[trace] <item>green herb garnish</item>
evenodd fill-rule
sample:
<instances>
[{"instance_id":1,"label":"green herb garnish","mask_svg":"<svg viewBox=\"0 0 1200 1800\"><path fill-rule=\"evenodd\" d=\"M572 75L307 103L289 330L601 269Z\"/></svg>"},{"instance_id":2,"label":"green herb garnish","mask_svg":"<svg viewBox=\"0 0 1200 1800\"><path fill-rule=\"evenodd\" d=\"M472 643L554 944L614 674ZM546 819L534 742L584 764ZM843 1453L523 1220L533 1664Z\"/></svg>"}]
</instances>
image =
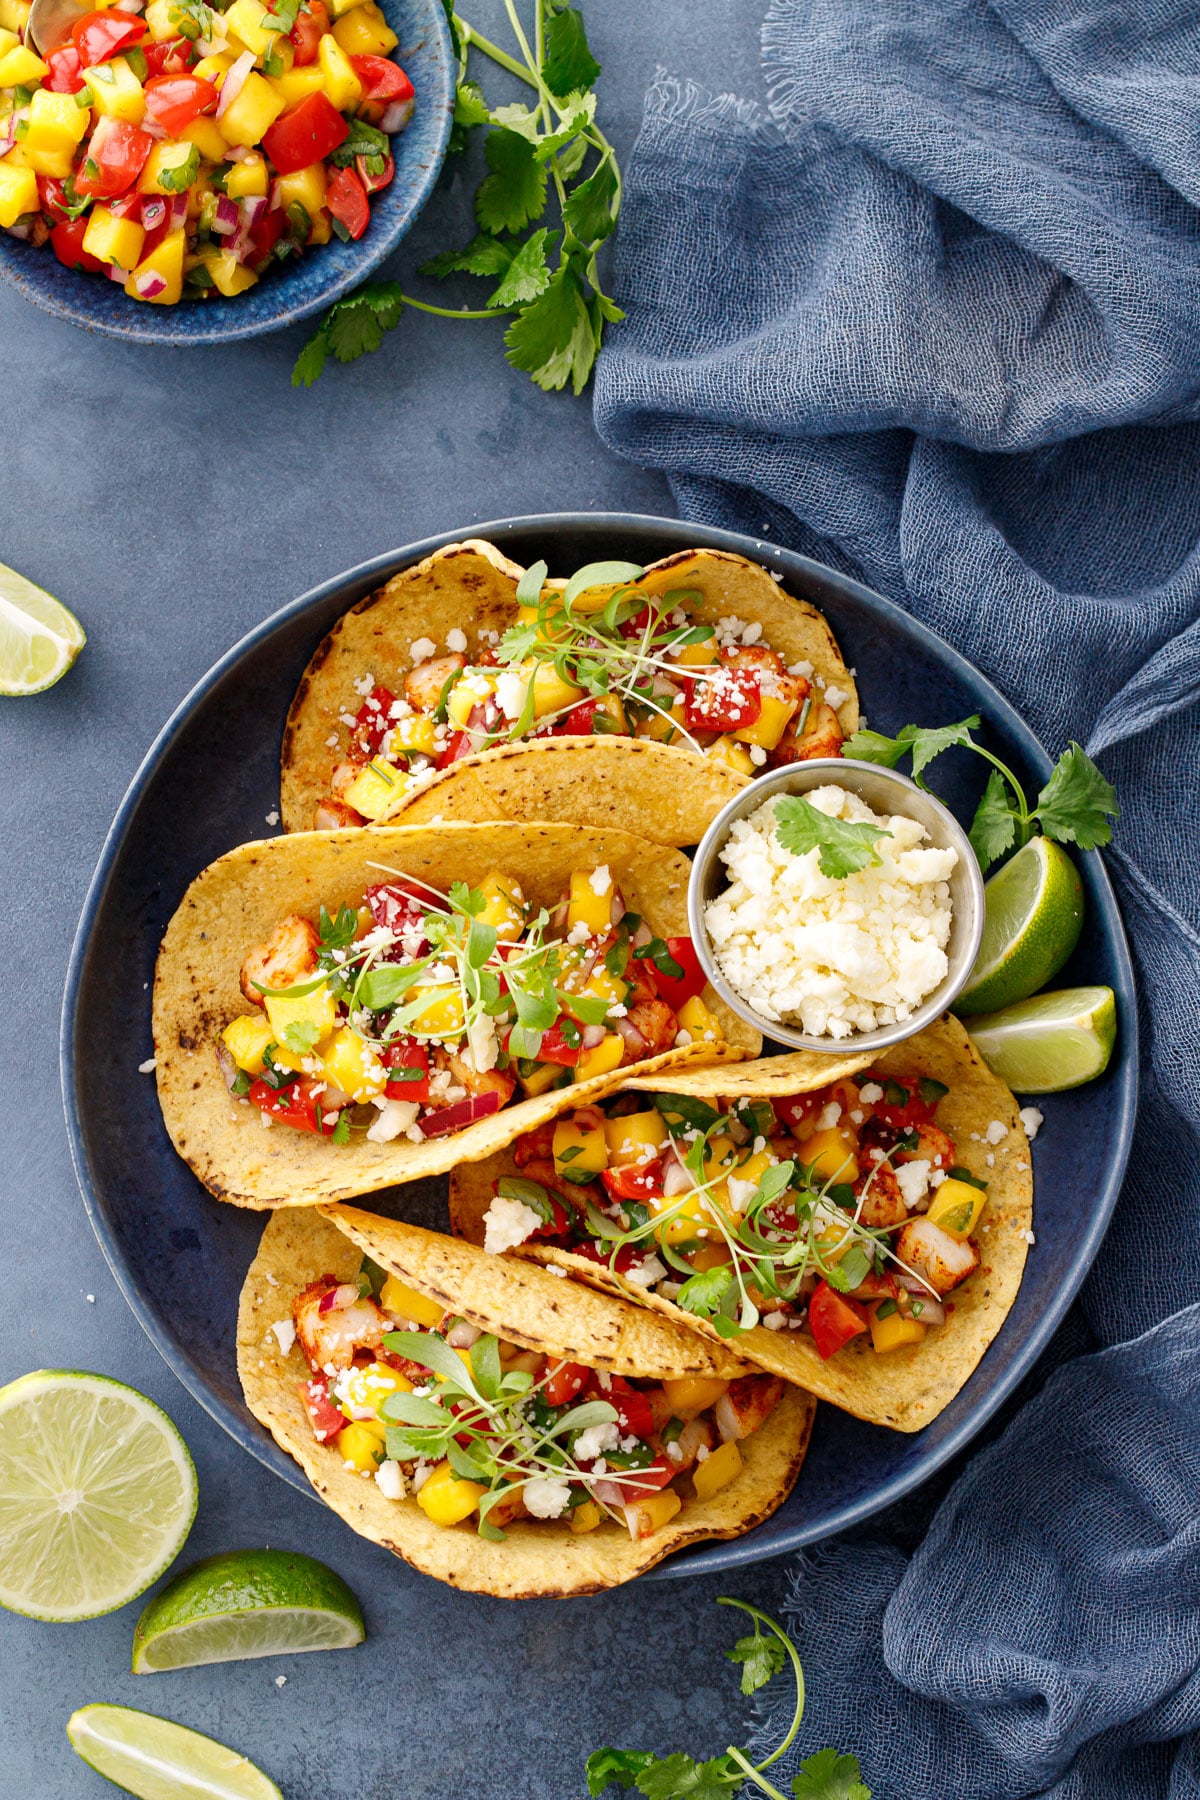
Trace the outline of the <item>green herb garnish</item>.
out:
<instances>
[{"instance_id":1,"label":"green herb garnish","mask_svg":"<svg viewBox=\"0 0 1200 1800\"><path fill-rule=\"evenodd\" d=\"M882 825L872 822L852 822L827 815L802 796L786 796L775 802L774 814L776 835L784 848L798 857L817 848L819 868L826 877L837 880L881 861L875 846L879 839L893 836Z\"/></svg>"}]
</instances>

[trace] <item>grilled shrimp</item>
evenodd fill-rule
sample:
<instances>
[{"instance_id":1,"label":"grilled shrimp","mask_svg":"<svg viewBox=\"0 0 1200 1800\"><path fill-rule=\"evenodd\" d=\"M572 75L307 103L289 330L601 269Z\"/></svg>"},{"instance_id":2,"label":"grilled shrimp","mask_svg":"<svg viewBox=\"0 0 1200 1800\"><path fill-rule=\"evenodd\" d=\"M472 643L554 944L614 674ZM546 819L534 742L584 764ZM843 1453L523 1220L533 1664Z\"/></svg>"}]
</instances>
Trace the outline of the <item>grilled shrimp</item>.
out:
<instances>
[{"instance_id":1,"label":"grilled shrimp","mask_svg":"<svg viewBox=\"0 0 1200 1800\"><path fill-rule=\"evenodd\" d=\"M895 1254L900 1261L927 1281L939 1295L944 1295L972 1274L980 1262L979 1253L971 1242L956 1239L926 1218L919 1217L910 1220L900 1232L895 1245Z\"/></svg>"},{"instance_id":2,"label":"grilled shrimp","mask_svg":"<svg viewBox=\"0 0 1200 1800\"><path fill-rule=\"evenodd\" d=\"M350 1368L357 1351L377 1352L390 1326L379 1305L371 1297L359 1298L355 1283L339 1283L334 1275L327 1274L308 1284L294 1301L292 1311L298 1341L313 1371Z\"/></svg>"},{"instance_id":3,"label":"grilled shrimp","mask_svg":"<svg viewBox=\"0 0 1200 1800\"><path fill-rule=\"evenodd\" d=\"M283 919L263 942L251 949L241 965L240 983L243 994L251 1003L261 1006L265 1003L259 988L281 989L303 982L315 972L320 941L318 933L310 921L297 913Z\"/></svg>"},{"instance_id":4,"label":"grilled shrimp","mask_svg":"<svg viewBox=\"0 0 1200 1800\"><path fill-rule=\"evenodd\" d=\"M781 1398L784 1387L783 1379L768 1375L756 1375L738 1378L731 1382L726 1392L715 1404L714 1415L722 1442L744 1439L760 1429Z\"/></svg>"},{"instance_id":5,"label":"grilled shrimp","mask_svg":"<svg viewBox=\"0 0 1200 1800\"><path fill-rule=\"evenodd\" d=\"M404 694L407 701L417 712L432 713L438 705L442 690L450 676L466 667L466 656L456 653L423 663L408 672L404 679Z\"/></svg>"}]
</instances>

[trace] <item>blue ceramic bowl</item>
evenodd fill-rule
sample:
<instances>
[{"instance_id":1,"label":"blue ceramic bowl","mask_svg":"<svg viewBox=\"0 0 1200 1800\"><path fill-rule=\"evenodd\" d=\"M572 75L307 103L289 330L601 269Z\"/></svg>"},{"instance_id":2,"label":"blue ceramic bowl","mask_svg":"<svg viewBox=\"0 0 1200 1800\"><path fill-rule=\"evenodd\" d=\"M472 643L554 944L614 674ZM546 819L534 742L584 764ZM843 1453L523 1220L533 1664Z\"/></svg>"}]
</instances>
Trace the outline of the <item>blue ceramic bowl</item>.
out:
<instances>
[{"instance_id":1,"label":"blue ceramic bowl","mask_svg":"<svg viewBox=\"0 0 1200 1800\"><path fill-rule=\"evenodd\" d=\"M72 1155L92 1224L122 1292L154 1343L191 1393L243 1447L303 1492L311 1492L301 1471L250 1415L242 1399L234 1363L237 1298L266 1217L214 1202L169 1144L151 1080L137 1071L150 1045L149 983L161 934L191 878L211 859L262 832L262 820L278 793L280 737L290 700L312 651L340 614L393 575L447 542L482 535L524 565L545 556L555 576L612 557L645 563L688 546L709 545L756 557L824 611L856 676L871 723L891 733L913 719L934 725L980 713L989 745L1034 792L1050 774L1047 753L999 692L948 645L872 591L812 561L736 535L677 521L613 514L572 514L485 523L386 554L326 583L264 622L216 665L168 721L136 776L114 821L83 911L67 979L61 1035L62 1080ZM822 1404L799 1483L775 1516L744 1538L696 1549L654 1571L659 1576L733 1567L779 1555L863 1520L924 1482L970 1441L1029 1371L1065 1314L1104 1236L1127 1159L1136 1103L1137 1027L1132 972L1121 922L1101 857L1077 857L1088 906L1083 934L1061 984L1104 983L1116 989L1120 1034L1104 1078L1041 1103L1046 1123L1034 1146L1036 1244L1009 1319L962 1391L934 1422L912 1436L869 1425ZM447 1226L444 1177L369 1197L363 1204L443 1230ZM983 779L966 755L945 757L937 769L937 791L960 820L970 819Z\"/></svg>"},{"instance_id":2,"label":"blue ceramic bowl","mask_svg":"<svg viewBox=\"0 0 1200 1800\"><path fill-rule=\"evenodd\" d=\"M275 331L320 311L362 282L400 243L430 195L446 154L455 97L455 60L443 0L380 0L382 9L401 42L394 53L414 85L417 107L408 129L393 141L396 174L390 186L372 199L372 218L364 238L347 244L336 239L274 269L246 294L163 307L131 300L118 285L99 275L66 270L48 246L35 249L0 230L0 274L37 306L84 329L138 342L179 347L224 343Z\"/></svg>"}]
</instances>

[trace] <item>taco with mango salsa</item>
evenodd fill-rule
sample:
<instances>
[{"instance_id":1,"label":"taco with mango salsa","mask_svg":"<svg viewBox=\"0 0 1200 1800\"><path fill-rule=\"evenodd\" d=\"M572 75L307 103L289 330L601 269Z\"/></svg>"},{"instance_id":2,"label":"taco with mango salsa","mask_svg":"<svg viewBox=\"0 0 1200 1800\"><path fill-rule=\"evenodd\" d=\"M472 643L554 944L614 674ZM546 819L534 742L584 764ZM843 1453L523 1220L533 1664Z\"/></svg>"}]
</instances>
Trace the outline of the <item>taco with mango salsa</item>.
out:
<instances>
[{"instance_id":1,"label":"taco with mango salsa","mask_svg":"<svg viewBox=\"0 0 1200 1800\"><path fill-rule=\"evenodd\" d=\"M688 1091L689 1078L634 1080L608 1099L571 1110L514 1140L502 1154L452 1173L452 1227L471 1241L561 1266L581 1281L636 1300L864 1419L912 1432L931 1421L960 1390L998 1330L1016 1297L1031 1236L1032 1194L1029 1147L1012 1094L982 1063L961 1025L948 1016L856 1071L793 1094L754 1092L754 1073L772 1062L744 1066L738 1094L716 1095L724 1071L703 1070L705 1098Z\"/></svg>"},{"instance_id":2,"label":"taco with mango salsa","mask_svg":"<svg viewBox=\"0 0 1200 1800\"><path fill-rule=\"evenodd\" d=\"M707 989L686 932L687 858L628 834L549 826L455 824L359 834L310 833L245 845L212 863L192 884L164 935L154 983L154 1039L159 1099L173 1143L216 1197L254 1208L344 1199L431 1174L494 1151L570 1105L607 1093L629 1072L756 1056L762 1042Z\"/></svg>"},{"instance_id":3,"label":"taco with mango salsa","mask_svg":"<svg viewBox=\"0 0 1200 1800\"><path fill-rule=\"evenodd\" d=\"M512 1598L582 1595L618 1585L692 1541L739 1536L773 1513L790 1492L806 1450L816 1404L811 1397L668 1322L528 1264L500 1264L470 1244L349 1207L278 1211L270 1220L243 1289L238 1320L238 1366L247 1404L335 1511L359 1533L451 1586Z\"/></svg>"},{"instance_id":4,"label":"taco with mango salsa","mask_svg":"<svg viewBox=\"0 0 1200 1800\"><path fill-rule=\"evenodd\" d=\"M693 778L712 790L712 811L755 770L837 753L858 719L855 685L823 616L810 603L790 597L760 565L720 550L681 551L645 568L629 563L593 563L567 581L548 579L544 562L524 570L482 539L444 547L356 605L321 643L302 679L284 731L281 811L287 830L359 826L391 820L438 771L454 771L446 786L495 783L476 760L499 747L611 738L645 745L648 766L656 745L676 745L693 755ZM666 793L677 778L667 765L657 784ZM609 815L583 811L577 822L604 823ZM572 796L577 802L603 798L602 787Z\"/></svg>"}]
</instances>

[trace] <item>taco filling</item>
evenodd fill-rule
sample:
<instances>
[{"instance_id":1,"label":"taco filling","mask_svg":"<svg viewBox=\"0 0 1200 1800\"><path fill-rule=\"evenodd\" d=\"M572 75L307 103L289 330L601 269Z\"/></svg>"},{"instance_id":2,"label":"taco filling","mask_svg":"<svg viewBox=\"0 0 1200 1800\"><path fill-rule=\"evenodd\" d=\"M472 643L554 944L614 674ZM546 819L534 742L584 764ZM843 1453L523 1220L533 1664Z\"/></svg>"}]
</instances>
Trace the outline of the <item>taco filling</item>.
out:
<instances>
[{"instance_id":1,"label":"taco filling","mask_svg":"<svg viewBox=\"0 0 1200 1800\"><path fill-rule=\"evenodd\" d=\"M545 563L526 571L516 589L516 617L507 629L482 631L474 648L458 626L448 631L444 647L427 636L401 648L412 662L399 692L378 684L368 668L353 682L363 704L344 718L351 730L345 757L335 765L313 821L320 830L359 825L388 817L429 775L464 758L501 745L549 738L615 735L684 746L749 776L764 768L840 753L844 735L835 709L847 696L817 676L810 660L792 662L763 639L762 625L731 615L715 622L694 616L704 596L685 584L658 595L636 585L635 565L593 565L562 586L547 585Z\"/></svg>"},{"instance_id":2,"label":"taco filling","mask_svg":"<svg viewBox=\"0 0 1200 1800\"><path fill-rule=\"evenodd\" d=\"M498 1253L534 1241L582 1256L733 1338L760 1325L773 1333L805 1333L825 1361L859 1337L880 1354L918 1343L948 1319L948 1297L981 1263L973 1237L987 1201L987 1182L960 1165L954 1142L935 1118L949 1087L928 1077L901 1079L871 1069L831 1085L783 1099L745 1098L715 1106L690 1095L626 1095L575 1110L517 1139L512 1152L518 1175L497 1179L483 1223L485 1248Z\"/></svg>"},{"instance_id":3,"label":"taco filling","mask_svg":"<svg viewBox=\"0 0 1200 1800\"><path fill-rule=\"evenodd\" d=\"M627 905L607 865L574 871L557 907L531 908L513 875L494 869L473 888L457 882L446 893L402 875L367 887L360 902L310 916L291 913L245 956L240 989L255 1010L234 1019L219 1033L218 1058L230 1092L261 1111L263 1123L321 1135L342 1146L356 1133L378 1144L405 1137L416 1143L464 1129L518 1099L612 1072L685 1044L721 1041L721 1025L701 997L704 979L689 938L659 939Z\"/></svg>"},{"instance_id":4,"label":"taco filling","mask_svg":"<svg viewBox=\"0 0 1200 1800\"><path fill-rule=\"evenodd\" d=\"M633 1541L651 1537L691 1503L707 1501L743 1471L739 1443L762 1427L782 1397L784 1384L778 1377L629 1379L527 1348L480 1330L366 1258L354 1280L328 1273L307 1284L291 1301L295 1338L312 1372L297 1388L315 1440L336 1450L347 1467L374 1481L386 1500L414 1499L432 1525L449 1528L471 1522L481 1537L499 1541L516 1519L567 1521L573 1534L591 1533L608 1518L627 1528Z\"/></svg>"}]
</instances>

